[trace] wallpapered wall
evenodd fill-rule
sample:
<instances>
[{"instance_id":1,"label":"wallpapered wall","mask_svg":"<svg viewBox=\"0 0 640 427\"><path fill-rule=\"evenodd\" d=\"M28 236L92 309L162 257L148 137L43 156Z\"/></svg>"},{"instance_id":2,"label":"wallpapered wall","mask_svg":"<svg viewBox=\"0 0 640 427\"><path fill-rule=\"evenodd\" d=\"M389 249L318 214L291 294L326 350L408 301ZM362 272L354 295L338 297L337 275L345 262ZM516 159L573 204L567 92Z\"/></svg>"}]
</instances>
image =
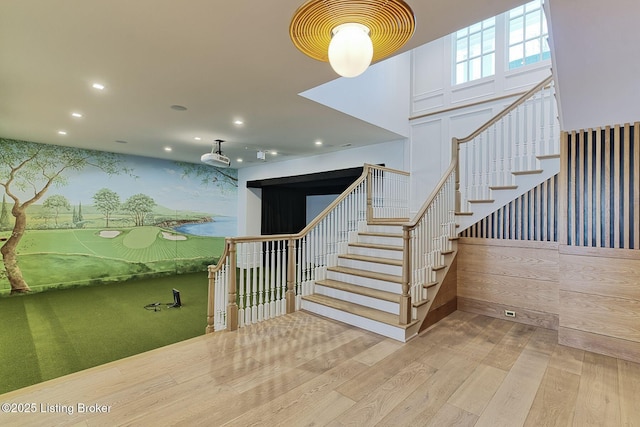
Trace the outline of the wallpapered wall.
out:
<instances>
[{"instance_id":1,"label":"wallpapered wall","mask_svg":"<svg viewBox=\"0 0 640 427\"><path fill-rule=\"evenodd\" d=\"M236 235L237 226L237 169L219 169L202 165L176 162L5 139L0 139L0 241L3 265L0 275L0 294L128 280L135 277L203 271L222 254L224 237Z\"/></svg>"}]
</instances>

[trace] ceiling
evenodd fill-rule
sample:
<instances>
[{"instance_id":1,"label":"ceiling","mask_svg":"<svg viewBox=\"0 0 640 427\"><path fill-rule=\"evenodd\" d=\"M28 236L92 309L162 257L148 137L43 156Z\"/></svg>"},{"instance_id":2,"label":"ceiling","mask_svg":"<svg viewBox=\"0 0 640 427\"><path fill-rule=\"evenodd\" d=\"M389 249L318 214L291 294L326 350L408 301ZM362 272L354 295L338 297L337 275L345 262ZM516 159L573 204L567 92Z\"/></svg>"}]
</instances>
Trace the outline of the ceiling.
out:
<instances>
[{"instance_id":1,"label":"ceiling","mask_svg":"<svg viewBox=\"0 0 640 427\"><path fill-rule=\"evenodd\" d=\"M224 139L223 152L232 159L232 167L257 166L256 151L277 150L278 156L268 155L267 161L281 160L398 139L396 134L311 101L297 94L336 78L329 65L306 57L293 46L288 33L290 18L304 0L243 0L223 1L201 0L178 1L174 0L2 0L0 7L0 137L198 163L201 154L210 150L215 139ZM463 27L521 4L523 0L408 0L416 15L416 33L401 52L436 39ZM91 88L93 82L104 83L105 89L101 91ZM176 111L171 105L185 106L186 111ZM82 112L83 118L71 117L72 112ZM234 125L236 118L244 121L243 125Z\"/></svg>"}]
</instances>

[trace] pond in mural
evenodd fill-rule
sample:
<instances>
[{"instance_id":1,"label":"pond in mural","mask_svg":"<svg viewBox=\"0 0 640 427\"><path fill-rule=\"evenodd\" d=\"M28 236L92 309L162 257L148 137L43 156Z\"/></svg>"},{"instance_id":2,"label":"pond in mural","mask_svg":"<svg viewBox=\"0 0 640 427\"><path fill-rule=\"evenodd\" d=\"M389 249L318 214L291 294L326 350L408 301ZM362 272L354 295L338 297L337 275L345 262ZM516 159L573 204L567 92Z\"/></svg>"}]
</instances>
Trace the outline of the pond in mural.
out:
<instances>
[{"instance_id":1,"label":"pond in mural","mask_svg":"<svg viewBox=\"0 0 640 427\"><path fill-rule=\"evenodd\" d=\"M221 216L222 217L217 217L212 221L197 223L190 223L175 227L174 230L182 233L199 236L226 237L234 236L236 234L237 226L237 218Z\"/></svg>"}]
</instances>

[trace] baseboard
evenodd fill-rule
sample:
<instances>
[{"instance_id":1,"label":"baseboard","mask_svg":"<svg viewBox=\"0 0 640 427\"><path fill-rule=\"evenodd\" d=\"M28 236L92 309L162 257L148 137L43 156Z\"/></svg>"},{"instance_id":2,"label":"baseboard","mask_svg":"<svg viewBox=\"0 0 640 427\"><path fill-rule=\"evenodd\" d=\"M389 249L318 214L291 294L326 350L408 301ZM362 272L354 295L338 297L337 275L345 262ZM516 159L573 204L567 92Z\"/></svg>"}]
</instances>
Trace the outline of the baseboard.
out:
<instances>
[{"instance_id":1,"label":"baseboard","mask_svg":"<svg viewBox=\"0 0 640 427\"><path fill-rule=\"evenodd\" d=\"M640 342L636 342L597 334L578 330L564 327L558 327L558 340L560 344L579 349L622 359L637 363L640 363Z\"/></svg>"},{"instance_id":2,"label":"baseboard","mask_svg":"<svg viewBox=\"0 0 640 427\"><path fill-rule=\"evenodd\" d=\"M556 314L541 312L517 307L513 307L491 302L488 302L460 297L458 297L457 302L458 310L478 314L486 315L492 317L545 328L547 329L558 330L558 315ZM504 310L516 311L516 317L507 317Z\"/></svg>"}]
</instances>

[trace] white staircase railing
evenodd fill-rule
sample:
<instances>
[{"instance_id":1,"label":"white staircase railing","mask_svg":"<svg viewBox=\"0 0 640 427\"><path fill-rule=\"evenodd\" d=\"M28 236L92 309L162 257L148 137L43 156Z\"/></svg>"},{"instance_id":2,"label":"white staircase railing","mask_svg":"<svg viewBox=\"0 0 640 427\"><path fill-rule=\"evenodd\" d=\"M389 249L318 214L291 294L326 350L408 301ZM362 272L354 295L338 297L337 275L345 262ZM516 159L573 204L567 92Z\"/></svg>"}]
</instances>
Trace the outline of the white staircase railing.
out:
<instances>
[{"instance_id":1,"label":"white staircase railing","mask_svg":"<svg viewBox=\"0 0 640 427\"><path fill-rule=\"evenodd\" d=\"M209 304L207 332L224 329L229 330L294 311L300 307L302 296L312 293L314 281L326 278L326 268L337 265L338 254L345 253L349 240L363 225L379 222L403 223L403 266L399 324L406 325L417 319L417 306L427 301L427 289L435 280L434 269L444 267L443 253L450 251L457 232L455 214L467 209L469 201L488 200L490 188L513 186L513 173L535 169L539 158L559 153L559 135L552 76L536 86L466 138L452 140L452 161L438 184L412 221L407 221L409 201L408 173L366 164L362 176L355 182L300 233L285 235L227 238L224 252L216 266L209 266Z\"/></svg>"},{"instance_id":2,"label":"white staircase railing","mask_svg":"<svg viewBox=\"0 0 640 427\"><path fill-rule=\"evenodd\" d=\"M209 295L207 332L225 329L234 330L240 327L295 311L301 306L301 296L312 293L314 282L325 278L327 267L336 266L339 254L345 253L349 240L363 224L387 221L406 221L409 207L408 173L378 166L365 165L363 174L329 206L298 234L226 238L224 252L216 265L209 266Z\"/></svg>"},{"instance_id":3,"label":"white staircase railing","mask_svg":"<svg viewBox=\"0 0 640 427\"><path fill-rule=\"evenodd\" d=\"M417 310L411 308L427 300L427 287L436 280L435 269L445 265L443 252L452 250L451 239L456 236L455 223L455 187L456 183L455 158L432 193L411 223L404 225L403 230L404 237L403 294L410 298L406 302L406 311L401 313L401 323L407 323L417 319Z\"/></svg>"},{"instance_id":4,"label":"white staircase railing","mask_svg":"<svg viewBox=\"0 0 640 427\"><path fill-rule=\"evenodd\" d=\"M484 125L467 137L458 140L460 150L459 157L462 166L459 171L460 187L460 209L465 212L470 211L469 202L486 200L490 199L490 189L514 186L514 173L531 171L537 169L539 157L559 154L559 128L553 78L549 76Z\"/></svg>"}]
</instances>

